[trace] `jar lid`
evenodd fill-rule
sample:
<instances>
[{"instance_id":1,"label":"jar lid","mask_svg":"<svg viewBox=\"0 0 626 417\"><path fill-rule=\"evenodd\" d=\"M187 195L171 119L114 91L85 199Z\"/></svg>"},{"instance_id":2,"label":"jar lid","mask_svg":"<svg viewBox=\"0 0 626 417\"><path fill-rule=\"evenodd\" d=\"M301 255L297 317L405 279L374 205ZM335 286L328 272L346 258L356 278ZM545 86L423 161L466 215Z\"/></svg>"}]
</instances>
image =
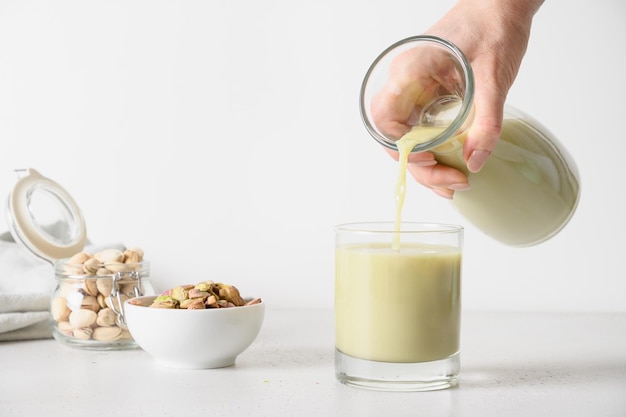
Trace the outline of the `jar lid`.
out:
<instances>
[{"instance_id":1,"label":"jar lid","mask_svg":"<svg viewBox=\"0 0 626 417\"><path fill-rule=\"evenodd\" d=\"M9 196L8 203L5 207L6 215L10 231L15 241L22 244L36 256L52 263L60 259L72 256L83 249L87 241L85 223L79 208L71 196L57 183L43 176L33 168L16 170L20 177Z\"/></svg>"}]
</instances>

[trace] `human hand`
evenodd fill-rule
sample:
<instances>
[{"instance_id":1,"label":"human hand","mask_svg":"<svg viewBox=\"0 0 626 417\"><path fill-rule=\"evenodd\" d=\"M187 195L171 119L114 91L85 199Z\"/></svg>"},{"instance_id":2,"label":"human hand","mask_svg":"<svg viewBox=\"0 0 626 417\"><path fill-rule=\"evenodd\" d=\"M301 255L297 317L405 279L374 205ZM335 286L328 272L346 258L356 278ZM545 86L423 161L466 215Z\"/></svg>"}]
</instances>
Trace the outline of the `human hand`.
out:
<instances>
[{"instance_id":1,"label":"human hand","mask_svg":"<svg viewBox=\"0 0 626 417\"><path fill-rule=\"evenodd\" d=\"M478 172L484 165L495 147L501 133L504 105L508 92L514 81L527 48L533 16L544 0L461 0L425 33L453 42L465 55L472 66L475 81L474 102L474 119L464 143L463 156L469 172ZM377 125L398 138L409 129L410 119L415 116L415 108L424 104L439 86L446 82L446 77L433 68L429 73L436 74L429 80L410 79L410 74L414 74L417 67L431 64L414 55L409 50L395 63L390 72L389 83L372 101L372 113ZM410 153L407 168L415 180L446 198L452 198L454 191L467 190L470 185L465 174L453 168L438 163L430 152ZM396 151L387 150L393 158L399 158Z\"/></svg>"}]
</instances>

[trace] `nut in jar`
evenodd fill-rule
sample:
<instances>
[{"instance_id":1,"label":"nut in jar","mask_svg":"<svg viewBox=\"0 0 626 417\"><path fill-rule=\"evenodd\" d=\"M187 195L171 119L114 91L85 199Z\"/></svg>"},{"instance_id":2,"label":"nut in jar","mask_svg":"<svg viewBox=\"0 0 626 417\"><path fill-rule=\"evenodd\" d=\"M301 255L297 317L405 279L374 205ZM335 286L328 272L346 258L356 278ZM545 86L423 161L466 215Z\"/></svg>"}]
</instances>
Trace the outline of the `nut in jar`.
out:
<instances>
[{"instance_id":1,"label":"nut in jar","mask_svg":"<svg viewBox=\"0 0 626 417\"><path fill-rule=\"evenodd\" d=\"M124 302L128 299L154 293L148 280L149 274L148 264L144 259L144 252L139 248L120 249L110 248L95 253L79 252L69 258L57 261L55 265L55 274L58 282L52 297L50 307L53 335L60 342L70 346L92 349L123 349L136 347L126 326L123 313Z\"/></svg>"}]
</instances>

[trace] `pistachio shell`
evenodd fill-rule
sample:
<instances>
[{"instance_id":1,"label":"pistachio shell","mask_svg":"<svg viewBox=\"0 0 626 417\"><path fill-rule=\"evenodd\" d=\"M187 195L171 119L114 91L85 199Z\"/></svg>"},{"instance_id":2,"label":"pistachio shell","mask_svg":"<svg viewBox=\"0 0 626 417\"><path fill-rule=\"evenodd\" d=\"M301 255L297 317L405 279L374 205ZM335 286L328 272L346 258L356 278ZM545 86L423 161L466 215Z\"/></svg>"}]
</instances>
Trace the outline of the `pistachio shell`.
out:
<instances>
[{"instance_id":1,"label":"pistachio shell","mask_svg":"<svg viewBox=\"0 0 626 417\"><path fill-rule=\"evenodd\" d=\"M219 296L224 299L232 303L236 306L241 306L245 304L245 300L241 297L239 292L237 288L231 285L222 285L219 290Z\"/></svg>"},{"instance_id":2,"label":"pistachio shell","mask_svg":"<svg viewBox=\"0 0 626 417\"><path fill-rule=\"evenodd\" d=\"M90 327L86 327L84 328L74 329L72 334L75 338L83 340L87 340L91 339L92 335L95 332Z\"/></svg>"},{"instance_id":3,"label":"pistachio shell","mask_svg":"<svg viewBox=\"0 0 626 417\"><path fill-rule=\"evenodd\" d=\"M64 268L65 273L69 275L82 275L83 273L83 265L81 264L75 264L73 265L65 265Z\"/></svg>"},{"instance_id":4,"label":"pistachio shell","mask_svg":"<svg viewBox=\"0 0 626 417\"><path fill-rule=\"evenodd\" d=\"M96 273L97 276L107 276L112 275L112 272L104 267L100 267Z\"/></svg>"},{"instance_id":5,"label":"pistachio shell","mask_svg":"<svg viewBox=\"0 0 626 417\"><path fill-rule=\"evenodd\" d=\"M174 299L180 302L188 298L189 298L189 290L193 288L193 286L189 287L190 286L179 286L174 288L173 288L171 293L170 296Z\"/></svg>"},{"instance_id":6,"label":"pistachio shell","mask_svg":"<svg viewBox=\"0 0 626 417\"><path fill-rule=\"evenodd\" d=\"M193 299L188 299L184 300L181 302L179 307L182 309L206 309L203 298L195 298Z\"/></svg>"},{"instance_id":7,"label":"pistachio shell","mask_svg":"<svg viewBox=\"0 0 626 417\"><path fill-rule=\"evenodd\" d=\"M262 299L260 298L255 298L246 302L245 305L247 306L261 303L262 301Z\"/></svg>"},{"instance_id":8,"label":"pistachio shell","mask_svg":"<svg viewBox=\"0 0 626 417\"><path fill-rule=\"evenodd\" d=\"M124 253L124 263L138 263L142 260L139 253L137 251L131 250L126 250Z\"/></svg>"},{"instance_id":9,"label":"pistachio shell","mask_svg":"<svg viewBox=\"0 0 626 417\"><path fill-rule=\"evenodd\" d=\"M118 340L123 339L128 340L132 339L132 337L129 330L127 329L122 329L122 330L118 339Z\"/></svg>"},{"instance_id":10,"label":"pistachio shell","mask_svg":"<svg viewBox=\"0 0 626 417\"><path fill-rule=\"evenodd\" d=\"M134 280L133 282L122 284L120 287L120 291L121 293L126 295L129 297L134 297L135 295L135 291L136 283Z\"/></svg>"},{"instance_id":11,"label":"pistachio shell","mask_svg":"<svg viewBox=\"0 0 626 417\"><path fill-rule=\"evenodd\" d=\"M85 279L85 283L84 288L85 286L85 290L89 295L96 296L98 293L97 284L95 279Z\"/></svg>"},{"instance_id":12,"label":"pistachio shell","mask_svg":"<svg viewBox=\"0 0 626 417\"><path fill-rule=\"evenodd\" d=\"M95 258L102 264L107 264L113 262L122 262L124 258L123 252L117 249L107 249L102 251L95 254Z\"/></svg>"},{"instance_id":13,"label":"pistachio shell","mask_svg":"<svg viewBox=\"0 0 626 417\"><path fill-rule=\"evenodd\" d=\"M94 329L93 334L93 339L100 341L104 341L104 342L117 340L122 334L122 329L116 326L109 327L98 327Z\"/></svg>"},{"instance_id":14,"label":"pistachio shell","mask_svg":"<svg viewBox=\"0 0 626 417\"><path fill-rule=\"evenodd\" d=\"M202 282L198 284L193 288L200 291L210 292L213 282L211 281L207 281L209 282Z\"/></svg>"},{"instance_id":15,"label":"pistachio shell","mask_svg":"<svg viewBox=\"0 0 626 417\"><path fill-rule=\"evenodd\" d=\"M102 308L97 314L96 324L102 327L106 327L115 325L116 323L117 316L115 312L109 308Z\"/></svg>"},{"instance_id":16,"label":"pistachio shell","mask_svg":"<svg viewBox=\"0 0 626 417\"><path fill-rule=\"evenodd\" d=\"M126 258L125 262L127 263L131 263L132 262L127 259L131 259L133 263L134 262L143 262L144 252L141 248L135 247L134 248L130 248L124 251L125 258Z\"/></svg>"},{"instance_id":17,"label":"pistachio shell","mask_svg":"<svg viewBox=\"0 0 626 417\"><path fill-rule=\"evenodd\" d=\"M82 300L81 305L81 309L88 309L97 312L100 310L100 306L96 297L92 295L85 295Z\"/></svg>"},{"instance_id":18,"label":"pistachio shell","mask_svg":"<svg viewBox=\"0 0 626 417\"><path fill-rule=\"evenodd\" d=\"M92 257L92 254L85 252L79 252L74 255L67 260L67 264L75 265L78 264L82 264L86 261Z\"/></svg>"},{"instance_id":19,"label":"pistachio shell","mask_svg":"<svg viewBox=\"0 0 626 417\"><path fill-rule=\"evenodd\" d=\"M102 294L98 294L96 298L97 298L98 305L99 305L101 309L107 307L106 301L106 297Z\"/></svg>"},{"instance_id":20,"label":"pistachio shell","mask_svg":"<svg viewBox=\"0 0 626 417\"><path fill-rule=\"evenodd\" d=\"M108 297L111 294L112 288L113 283L111 278L98 278L96 281L96 285L99 292L101 294Z\"/></svg>"},{"instance_id":21,"label":"pistachio shell","mask_svg":"<svg viewBox=\"0 0 626 417\"><path fill-rule=\"evenodd\" d=\"M100 267L101 265L98 259L94 258L89 258L83 265L83 271L87 274L92 275L96 273Z\"/></svg>"},{"instance_id":22,"label":"pistachio shell","mask_svg":"<svg viewBox=\"0 0 626 417\"><path fill-rule=\"evenodd\" d=\"M72 336L72 327L69 321L62 321L60 322L59 322L57 327L60 332L66 335L71 336Z\"/></svg>"},{"instance_id":23,"label":"pistachio shell","mask_svg":"<svg viewBox=\"0 0 626 417\"><path fill-rule=\"evenodd\" d=\"M51 302L51 314L53 319L57 322L67 321L71 312L71 311L67 306L67 301L65 297L54 297Z\"/></svg>"},{"instance_id":24,"label":"pistachio shell","mask_svg":"<svg viewBox=\"0 0 626 417\"><path fill-rule=\"evenodd\" d=\"M97 314L93 310L85 309L80 309L72 311L69 317L69 321L73 329L83 328L92 326L96 322Z\"/></svg>"},{"instance_id":25,"label":"pistachio shell","mask_svg":"<svg viewBox=\"0 0 626 417\"><path fill-rule=\"evenodd\" d=\"M131 300L127 303L137 306L144 306L142 300L138 298L132 298L134 299L129 299Z\"/></svg>"},{"instance_id":26,"label":"pistachio shell","mask_svg":"<svg viewBox=\"0 0 626 417\"><path fill-rule=\"evenodd\" d=\"M117 297L107 297L105 300L107 306L115 311L119 311L121 310L119 304L117 300ZM124 294L120 294L121 304L123 305L124 302L130 298Z\"/></svg>"},{"instance_id":27,"label":"pistachio shell","mask_svg":"<svg viewBox=\"0 0 626 417\"><path fill-rule=\"evenodd\" d=\"M127 272L131 271L131 270L130 266L119 261L112 261L114 262L109 262L105 264L106 268L112 272L114 273L121 272Z\"/></svg>"}]
</instances>

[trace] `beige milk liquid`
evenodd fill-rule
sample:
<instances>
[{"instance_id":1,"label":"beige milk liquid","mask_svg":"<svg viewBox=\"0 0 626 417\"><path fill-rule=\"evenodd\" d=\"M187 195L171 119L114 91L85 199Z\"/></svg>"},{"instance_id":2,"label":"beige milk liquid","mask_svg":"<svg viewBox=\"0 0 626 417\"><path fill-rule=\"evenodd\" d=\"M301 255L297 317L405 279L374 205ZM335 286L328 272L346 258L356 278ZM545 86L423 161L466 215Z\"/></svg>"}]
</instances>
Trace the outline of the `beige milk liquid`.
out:
<instances>
[{"instance_id":1,"label":"beige milk liquid","mask_svg":"<svg viewBox=\"0 0 626 417\"><path fill-rule=\"evenodd\" d=\"M361 244L341 246L336 249L336 310L336 347L340 352L353 357L375 361L402 363L440 360L459 352L461 254L455 249L403 243L399 250L391 248L391 243L365 245Z\"/></svg>"},{"instance_id":2,"label":"beige milk liquid","mask_svg":"<svg viewBox=\"0 0 626 417\"><path fill-rule=\"evenodd\" d=\"M376 243L339 246L336 250L336 348L346 355L367 360L400 363L424 362L444 359L459 351L461 253L455 248L401 242L399 233L402 208L406 189L406 167L408 155L418 141L428 140L440 132L443 128L431 128L416 132L398 141L400 169L396 190L396 232L388 243Z\"/></svg>"},{"instance_id":3,"label":"beige milk liquid","mask_svg":"<svg viewBox=\"0 0 626 417\"><path fill-rule=\"evenodd\" d=\"M567 156L556 145L545 140L544 135L522 119L505 119L500 139L483 169L477 174L468 173L471 190L455 192L453 202L460 213L486 234L503 243L513 246L527 246L539 243L549 238L559 231L570 219L578 203L579 189L577 174L571 170L566 162ZM462 142L465 137L459 137L457 146L453 141L434 150L438 161L446 165L452 166L468 174L462 155Z\"/></svg>"}]
</instances>

